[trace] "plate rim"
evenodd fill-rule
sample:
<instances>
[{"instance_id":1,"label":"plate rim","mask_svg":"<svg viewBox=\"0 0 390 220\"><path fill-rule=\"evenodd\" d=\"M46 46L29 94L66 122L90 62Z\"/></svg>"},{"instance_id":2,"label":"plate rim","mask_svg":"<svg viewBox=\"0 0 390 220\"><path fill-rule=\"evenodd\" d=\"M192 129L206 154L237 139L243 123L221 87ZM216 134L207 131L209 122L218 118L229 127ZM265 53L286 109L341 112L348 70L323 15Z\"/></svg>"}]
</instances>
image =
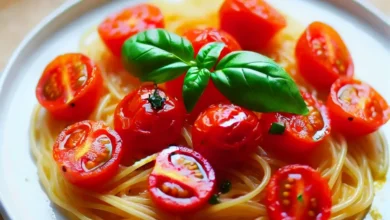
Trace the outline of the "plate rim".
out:
<instances>
[{"instance_id":1,"label":"plate rim","mask_svg":"<svg viewBox=\"0 0 390 220\"><path fill-rule=\"evenodd\" d=\"M0 100L4 94L5 83L18 59L22 56L23 52L28 45L33 42L36 36L41 32L58 22L58 18L71 10L84 4L88 5L90 7L86 11L92 10L96 7L112 0L85 1L81 0L69 0L62 4L37 24L24 38L13 52L0 76ZM363 0L342 1L336 0L320 0L339 7L343 10L348 12L352 16L361 20L369 24L376 24L372 29L389 38L390 38L390 16L386 15L382 12L370 2ZM8 205L3 200L3 190L0 189L0 215L5 219L12 219L11 216L14 216L9 211ZM69 23L78 18L71 18L65 23ZM56 28L58 29L63 28L64 24ZM347 6L355 8L348 10ZM0 134L0 145L1 143L1 138L2 134ZM359 16L359 12L364 14ZM385 27L382 31L380 27Z\"/></svg>"}]
</instances>

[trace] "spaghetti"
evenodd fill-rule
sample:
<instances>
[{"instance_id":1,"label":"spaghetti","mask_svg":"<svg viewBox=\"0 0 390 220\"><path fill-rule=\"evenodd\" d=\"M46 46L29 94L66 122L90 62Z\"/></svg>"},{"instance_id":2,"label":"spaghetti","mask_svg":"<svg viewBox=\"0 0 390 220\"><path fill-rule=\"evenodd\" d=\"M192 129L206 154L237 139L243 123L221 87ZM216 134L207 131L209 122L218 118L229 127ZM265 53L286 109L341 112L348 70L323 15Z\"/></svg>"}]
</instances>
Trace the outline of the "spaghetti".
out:
<instances>
[{"instance_id":1,"label":"spaghetti","mask_svg":"<svg viewBox=\"0 0 390 220\"><path fill-rule=\"evenodd\" d=\"M31 151L35 158L41 183L52 202L65 211L69 217L79 219L233 219L267 219L267 211L263 199L265 195L265 188L275 170L285 165L284 161L278 160L259 147L258 152L242 167L228 171L225 175L229 177L234 187L229 193L221 195L221 204L207 206L192 216L177 216L164 212L154 205L147 191L147 179L152 169L150 165L155 159L157 155L151 155L128 167L121 167L119 173L106 185L103 193L91 192L80 189L67 182L63 177L52 157L52 147L57 136L67 125L65 122L56 121L38 105L33 112L31 123ZM333 135L324 142L315 152L315 160L310 165L318 170L323 177L327 179L332 193L332 219L362 219L369 210L374 198L374 181L383 181L389 165L388 147L384 138L380 131L354 141L348 141L340 135ZM137 80L124 71L118 61L111 56L97 34L96 28L91 28L80 41L80 51L98 63L101 68L105 84L105 91L94 113L89 118L93 120L106 122L112 128L114 111L119 101L127 94L141 84ZM218 27L217 13L221 0L209 1L205 0L172 2L160 0L154 2L163 12L167 29L180 34L186 29L204 27ZM297 82L311 92L316 93L313 89L304 84L298 77L293 50L298 36L302 29L290 19L288 28L279 33L264 53L278 62L295 78ZM182 142L187 146L192 147L189 125L182 130Z\"/></svg>"}]
</instances>

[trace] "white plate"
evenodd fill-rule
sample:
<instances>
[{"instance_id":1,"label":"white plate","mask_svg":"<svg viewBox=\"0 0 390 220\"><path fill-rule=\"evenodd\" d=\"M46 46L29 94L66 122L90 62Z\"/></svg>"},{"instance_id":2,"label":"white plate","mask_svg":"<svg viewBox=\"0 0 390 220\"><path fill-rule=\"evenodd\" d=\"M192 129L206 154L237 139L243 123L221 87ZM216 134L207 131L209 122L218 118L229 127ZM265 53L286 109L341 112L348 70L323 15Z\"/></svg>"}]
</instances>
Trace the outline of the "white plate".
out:
<instances>
[{"instance_id":1,"label":"white plate","mask_svg":"<svg viewBox=\"0 0 390 220\"><path fill-rule=\"evenodd\" d=\"M66 52L77 51L79 39L85 30L98 23L107 15L125 6L131 5L141 1L137 0L125 1L93 0L95 1L80 1L70 2L64 5L47 18L27 37L16 51L2 76L0 83L0 196L4 216L14 220L23 219L64 219L51 203L39 183L36 166L30 153L28 134L31 113L37 102L35 96L35 87L42 71L48 62L58 55ZM327 1L291 0L268 0L274 5L303 24L306 25L315 20L323 21L330 24L341 34L352 54L356 69L356 75L373 86L390 102L390 25L386 17L380 15L370 7L356 1L336 0ZM390 219L390 184L386 183L384 190L378 192L373 206L379 210L385 219ZM383 130L390 141L390 126L388 123Z\"/></svg>"}]
</instances>

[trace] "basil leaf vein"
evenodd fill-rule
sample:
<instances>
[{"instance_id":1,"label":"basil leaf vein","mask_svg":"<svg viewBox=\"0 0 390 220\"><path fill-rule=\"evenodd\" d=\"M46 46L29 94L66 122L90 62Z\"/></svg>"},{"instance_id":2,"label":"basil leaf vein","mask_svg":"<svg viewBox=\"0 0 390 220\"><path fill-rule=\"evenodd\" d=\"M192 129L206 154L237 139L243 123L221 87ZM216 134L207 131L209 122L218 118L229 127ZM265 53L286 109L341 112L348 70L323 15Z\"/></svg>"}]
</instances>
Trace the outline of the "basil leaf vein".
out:
<instances>
[{"instance_id":1,"label":"basil leaf vein","mask_svg":"<svg viewBox=\"0 0 390 220\"><path fill-rule=\"evenodd\" d=\"M194 59L194 51L191 43L187 40L177 35L162 29L151 29L140 33L128 39L124 44L122 48L122 58L125 68L132 74L144 81L152 81L156 83L162 83L174 79L182 74L192 66L196 66L196 63Z\"/></svg>"},{"instance_id":2,"label":"basil leaf vein","mask_svg":"<svg viewBox=\"0 0 390 220\"><path fill-rule=\"evenodd\" d=\"M204 69L200 69L197 67L191 67L188 71L185 77L183 87L183 98L185 106L187 112L191 112L194 107L206 88L208 84L210 77L210 72L208 69L202 68Z\"/></svg>"},{"instance_id":3,"label":"basil leaf vein","mask_svg":"<svg viewBox=\"0 0 390 220\"><path fill-rule=\"evenodd\" d=\"M229 54L220 61L211 77L215 85L221 93L225 95L232 103L239 105L254 111L265 112L285 112L299 114L307 114L308 110L298 88L295 83L285 70L272 60L262 55L253 52L245 51L234 52Z\"/></svg>"},{"instance_id":4,"label":"basil leaf vein","mask_svg":"<svg viewBox=\"0 0 390 220\"><path fill-rule=\"evenodd\" d=\"M213 42L207 44L201 48L196 58L196 62L198 63L198 67L200 68L204 68L209 69L209 70L215 66L222 51L224 49L225 45L224 43L217 42Z\"/></svg>"}]
</instances>

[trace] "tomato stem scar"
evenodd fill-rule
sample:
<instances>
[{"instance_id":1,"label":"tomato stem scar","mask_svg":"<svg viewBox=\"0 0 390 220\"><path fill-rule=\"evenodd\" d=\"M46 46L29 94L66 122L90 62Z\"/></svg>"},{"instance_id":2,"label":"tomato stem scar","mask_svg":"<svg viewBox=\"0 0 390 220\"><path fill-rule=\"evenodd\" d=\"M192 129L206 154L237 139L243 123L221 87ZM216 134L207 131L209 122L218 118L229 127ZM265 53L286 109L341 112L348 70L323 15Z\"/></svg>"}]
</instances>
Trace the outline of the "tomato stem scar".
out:
<instances>
[{"instance_id":1,"label":"tomato stem scar","mask_svg":"<svg viewBox=\"0 0 390 220\"><path fill-rule=\"evenodd\" d=\"M161 97L158 91L157 85L155 83L155 89L153 93L149 95L148 101L151 105L154 110L159 110L163 109L164 104L166 100L165 98Z\"/></svg>"}]
</instances>

